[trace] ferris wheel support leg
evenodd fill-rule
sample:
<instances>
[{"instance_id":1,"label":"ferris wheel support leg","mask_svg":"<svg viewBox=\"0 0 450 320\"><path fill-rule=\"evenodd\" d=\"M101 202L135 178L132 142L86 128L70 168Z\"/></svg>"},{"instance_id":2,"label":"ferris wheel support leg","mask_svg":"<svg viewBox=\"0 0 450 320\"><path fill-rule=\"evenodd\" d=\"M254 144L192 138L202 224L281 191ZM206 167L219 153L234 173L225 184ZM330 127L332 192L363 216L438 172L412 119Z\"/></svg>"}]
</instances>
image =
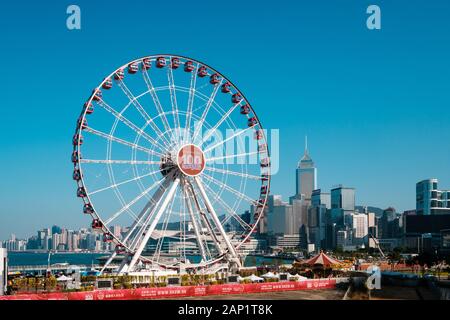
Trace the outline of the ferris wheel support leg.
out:
<instances>
[{"instance_id":1,"label":"ferris wheel support leg","mask_svg":"<svg viewBox=\"0 0 450 320\"><path fill-rule=\"evenodd\" d=\"M127 271L131 271L134 267L141 255L143 250L161 217L164 212L169 204L175 193L180 182L180 178L176 178L169 190L162 204L157 213L150 226L146 232L144 237L140 243L132 258Z\"/></svg>"},{"instance_id":2,"label":"ferris wheel support leg","mask_svg":"<svg viewBox=\"0 0 450 320\"><path fill-rule=\"evenodd\" d=\"M225 242L231 256L232 260L239 268L242 267L239 257L235 249L227 235L208 197L201 181L198 177L194 177L194 179L202 196L206 206L211 215L213 220L217 227Z\"/></svg>"},{"instance_id":3,"label":"ferris wheel support leg","mask_svg":"<svg viewBox=\"0 0 450 320\"><path fill-rule=\"evenodd\" d=\"M138 218L132 225L125 236L123 242L126 242L132 235L135 230L142 221L146 214L148 214L141 228L136 232L136 236L132 240L129 245L132 250L136 249L135 248L137 239L141 237L147 227L150 220L154 211L159 205L161 201L163 195L170 183L171 175L170 178L166 179L152 197L150 201L146 205L139 215ZM130 254L126 254L120 265L118 269L118 273L121 274L125 273L128 269L128 265Z\"/></svg>"},{"instance_id":4,"label":"ferris wheel support leg","mask_svg":"<svg viewBox=\"0 0 450 320\"><path fill-rule=\"evenodd\" d=\"M191 194L193 198L198 211L200 214L201 221L203 222L212 238L213 242L217 249L220 255L224 255L224 251L219 240L216 235L210 222L206 216L199 203L196 195L194 191L193 187L189 182L189 189L188 189Z\"/></svg>"},{"instance_id":5,"label":"ferris wheel support leg","mask_svg":"<svg viewBox=\"0 0 450 320\"><path fill-rule=\"evenodd\" d=\"M144 216L145 216L146 212L149 212L141 228L137 232L135 237L130 242L130 247L133 251L137 245L137 241L142 235L147 227L149 222L152 217L154 212L161 202L162 197L164 193L168 187L170 183L171 178L167 178L155 193L147 204L144 208L139 216L139 220L135 222L129 232L123 241L127 241L131 235L131 234L138 226Z\"/></svg>"},{"instance_id":6,"label":"ferris wheel support leg","mask_svg":"<svg viewBox=\"0 0 450 320\"><path fill-rule=\"evenodd\" d=\"M194 230L198 243L201 255L203 260L206 260L206 255L201 236L199 228L193 212L192 204L190 200L189 193L185 181L183 185L183 189L186 199L186 205L191 218Z\"/></svg>"},{"instance_id":7,"label":"ferris wheel support leg","mask_svg":"<svg viewBox=\"0 0 450 320\"><path fill-rule=\"evenodd\" d=\"M116 256L118 254L114 251L109 258L105 263L101 270L100 271L99 275L102 275L104 271L109 265L113 260Z\"/></svg>"}]
</instances>

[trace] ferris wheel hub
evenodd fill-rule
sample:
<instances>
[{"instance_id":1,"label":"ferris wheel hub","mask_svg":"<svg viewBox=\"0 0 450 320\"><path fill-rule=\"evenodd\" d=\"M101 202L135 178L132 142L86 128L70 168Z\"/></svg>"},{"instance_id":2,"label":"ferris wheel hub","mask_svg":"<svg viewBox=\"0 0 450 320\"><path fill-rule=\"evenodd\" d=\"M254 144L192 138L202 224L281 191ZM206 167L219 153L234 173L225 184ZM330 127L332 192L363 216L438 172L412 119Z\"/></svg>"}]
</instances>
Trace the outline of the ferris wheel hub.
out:
<instances>
[{"instance_id":1,"label":"ferris wheel hub","mask_svg":"<svg viewBox=\"0 0 450 320\"><path fill-rule=\"evenodd\" d=\"M177 156L177 165L180 171L184 174L192 177L197 176L201 174L205 168L206 164L206 160L203 152L200 147L193 144L186 144L181 147L178 151Z\"/></svg>"}]
</instances>

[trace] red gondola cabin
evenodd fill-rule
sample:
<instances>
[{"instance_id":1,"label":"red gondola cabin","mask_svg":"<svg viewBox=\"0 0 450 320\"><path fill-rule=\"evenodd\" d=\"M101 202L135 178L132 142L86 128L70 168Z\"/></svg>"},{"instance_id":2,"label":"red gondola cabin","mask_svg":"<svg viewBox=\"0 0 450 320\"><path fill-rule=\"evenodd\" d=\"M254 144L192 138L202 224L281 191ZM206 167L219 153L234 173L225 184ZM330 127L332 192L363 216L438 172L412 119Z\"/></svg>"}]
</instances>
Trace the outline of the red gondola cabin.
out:
<instances>
[{"instance_id":1,"label":"red gondola cabin","mask_svg":"<svg viewBox=\"0 0 450 320\"><path fill-rule=\"evenodd\" d=\"M232 102L236 104L237 103L241 102L242 101L242 97L241 94L237 93L236 93L232 95Z\"/></svg>"},{"instance_id":2,"label":"red gondola cabin","mask_svg":"<svg viewBox=\"0 0 450 320\"><path fill-rule=\"evenodd\" d=\"M103 242L111 242L113 241L113 237L112 235L108 233L104 233L103 236Z\"/></svg>"},{"instance_id":3,"label":"red gondola cabin","mask_svg":"<svg viewBox=\"0 0 450 320\"><path fill-rule=\"evenodd\" d=\"M194 69L195 68L193 62L191 61L186 61L184 65L184 71L187 72L192 72Z\"/></svg>"},{"instance_id":4,"label":"red gondola cabin","mask_svg":"<svg viewBox=\"0 0 450 320\"><path fill-rule=\"evenodd\" d=\"M94 90L93 93L93 100L96 101L100 101L102 98L102 93L100 89L96 89L98 90Z\"/></svg>"},{"instance_id":5,"label":"red gondola cabin","mask_svg":"<svg viewBox=\"0 0 450 320\"><path fill-rule=\"evenodd\" d=\"M249 114L250 110L250 108L247 104L242 106L241 105L240 112L240 113L244 115Z\"/></svg>"},{"instance_id":6,"label":"red gondola cabin","mask_svg":"<svg viewBox=\"0 0 450 320\"><path fill-rule=\"evenodd\" d=\"M166 61L164 57L158 57L156 61L156 67L158 68L162 68L166 66Z\"/></svg>"},{"instance_id":7,"label":"red gondola cabin","mask_svg":"<svg viewBox=\"0 0 450 320\"><path fill-rule=\"evenodd\" d=\"M255 139L257 140L261 140L263 138L263 134L262 130L257 130L255 133Z\"/></svg>"},{"instance_id":8,"label":"red gondola cabin","mask_svg":"<svg viewBox=\"0 0 450 320\"><path fill-rule=\"evenodd\" d=\"M253 118L249 118L248 121L248 127L251 127L256 125L257 124L257 120L256 117L251 117Z\"/></svg>"},{"instance_id":9,"label":"red gondola cabin","mask_svg":"<svg viewBox=\"0 0 450 320\"><path fill-rule=\"evenodd\" d=\"M81 180L81 174L79 170L77 169L76 168L73 172L73 180L77 181Z\"/></svg>"},{"instance_id":10,"label":"red gondola cabin","mask_svg":"<svg viewBox=\"0 0 450 320\"><path fill-rule=\"evenodd\" d=\"M151 60L147 58L146 58L142 60L142 69L145 70L149 70L151 67Z\"/></svg>"},{"instance_id":11,"label":"red gondola cabin","mask_svg":"<svg viewBox=\"0 0 450 320\"><path fill-rule=\"evenodd\" d=\"M91 225L92 229L102 229L102 224L100 220L96 219L94 219Z\"/></svg>"},{"instance_id":12,"label":"red gondola cabin","mask_svg":"<svg viewBox=\"0 0 450 320\"><path fill-rule=\"evenodd\" d=\"M86 214L93 214L94 212L94 210L91 204L89 203L88 203L84 205L83 209L83 213Z\"/></svg>"},{"instance_id":13,"label":"red gondola cabin","mask_svg":"<svg viewBox=\"0 0 450 320\"><path fill-rule=\"evenodd\" d=\"M71 158L71 159L73 163L77 163L79 159L78 158L78 153L77 151L73 151Z\"/></svg>"},{"instance_id":14,"label":"red gondola cabin","mask_svg":"<svg viewBox=\"0 0 450 320\"><path fill-rule=\"evenodd\" d=\"M92 114L94 112L94 108L92 104L90 102L88 105L87 101L84 106L86 109L86 113L88 114Z\"/></svg>"},{"instance_id":15,"label":"red gondola cabin","mask_svg":"<svg viewBox=\"0 0 450 320\"><path fill-rule=\"evenodd\" d=\"M83 143L83 136L78 134L75 134L73 138L73 145L75 146L79 144L80 145L84 144Z\"/></svg>"},{"instance_id":16,"label":"red gondola cabin","mask_svg":"<svg viewBox=\"0 0 450 320\"><path fill-rule=\"evenodd\" d=\"M211 75L210 78L210 84L216 85L217 84L220 82L220 78L218 74L216 73L215 73Z\"/></svg>"},{"instance_id":17,"label":"red gondola cabin","mask_svg":"<svg viewBox=\"0 0 450 320\"><path fill-rule=\"evenodd\" d=\"M207 76L208 73L206 67L204 66L200 66L197 73L197 76L202 78L206 76Z\"/></svg>"},{"instance_id":18,"label":"red gondola cabin","mask_svg":"<svg viewBox=\"0 0 450 320\"><path fill-rule=\"evenodd\" d=\"M268 190L268 186L261 186L261 194L265 195L266 193L267 195Z\"/></svg>"},{"instance_id":19,"label":"red gondola cabin","mask_svg":"<svg viewBox=\"0 0 450 320\"><path fill-rule=\"evenodd\" d=\"M128 66L128 72L129 74L133 74L137 73L138 69L138 64L136 63L130 63Z\"/></svg>"},{"instance_id":20,"label":"red gondola cabin","mask_svg":"<svg viewBox=\"0 0 450 320\"><path fill-rule=\"evenodd\" d=\"M123 69L119 69L119 70L115 72L114 76L115 80L116 80L120 81L124 79L124 73Z\"/></svg>"},{"instance_id":21,"label":"red gondola cabin","mask_svg":"<svg viewBox=\"0 0 450 320\"><path fill-rule=\"evenodd\" d=\"M171 67L172 69L176 69L180 66L180 62L179 58L175 57L174 56L171 60Z\"/></svg>"},{"instance_id":22,"label":"red gondola cabin","mask_svg":"<svg viewBox=\"0 0 450 320\"><path fill-rule=\"evenodd\" d=\"M221 88L222 93L229 93L231 91L230 86L231 88L231 84L228 82L227 82L223 84Z\"/></svg>"},{"instance_id":23,"label":"red gondola cabin","mask_svg":"<svg viewBox=\"0 0 450 320\"><path fill-rule=\"evenodd\" d=\"M77 197L83 198L87 196L86 192L84 188L85 187L79 187L77 190Z\"/></svg>"},{"instance_id":24,"label":"red gondola cabin","mask_svg":"<svg viewBox=\"0 0 450 320\"><path fill-rule=\"evenodd\" d=\"M270 162L268 158L265 158L261 160L260 166L263 167L268 167L270 166Z\"/></svg>"},{"instance_id":25,"label":"red gondola cabin","mask_svg":"<svg viewBox=\"0 0 450 320\"><path fill-rule=\"evenodd\" d=\"M86 128L87 126L87 121L84 117L84 120L83 118L79 118L78 121L78 128L79 126L82 130Z\"/></svg>"},{"instance_id":26,"label":"red gondola cabin","mask_svg":"<svg viewBox=\"0 0 450 320\"><path fill-rule=\"evenodd\" d=\"M112 88L112 82L111 78L107 78L102 85L102 88L108 90Z\"/></svg>"},{"instance_id":27,"label":"red gondola cabin","mask_svg":"<svg viewBox=\"0 0 450 320\"><path fill-rule=\"evenodd\" d=\"M121 245L117 245L115 248L115 252L118 254L124 254L126 252L125 248Z\"/></svg>"}]
</instances>

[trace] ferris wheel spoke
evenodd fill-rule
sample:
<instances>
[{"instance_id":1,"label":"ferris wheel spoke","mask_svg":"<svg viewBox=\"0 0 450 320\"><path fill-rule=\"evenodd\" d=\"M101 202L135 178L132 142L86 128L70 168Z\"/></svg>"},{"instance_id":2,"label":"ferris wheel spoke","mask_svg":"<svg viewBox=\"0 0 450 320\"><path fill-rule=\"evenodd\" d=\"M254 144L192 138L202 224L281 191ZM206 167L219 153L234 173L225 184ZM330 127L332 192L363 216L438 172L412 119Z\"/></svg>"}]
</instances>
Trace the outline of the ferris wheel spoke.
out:
<instances>
[{"instance_id":1,"label":"ferris wheel spoke","mask_svg":"<svg viewBox=\"0 0 450 320\"><path fill-rule=\"evenodd\" d=\"M165 138L163 133L156 125L150 116L139 102L137 99L128 88L124 82L123 80L119 81L118 82L119 86L132 104L133 104L138 111L146 122L147 123L155 130L160 137ZM151 91L150 94L152 94ZM168 142L167 139L166 142Z\"/></svg>"},{"instance_id":2,"label":"ferris wheel spoke","mask_svg":"<svg viewBox=\"0 0 450 320\"><path fill-rule=\"evenodd\" d=\"M124 140L116 137L110 134L105 133L94 129L90 127L87 127L83 130L85 131L101 137L107 139L107 140L116 142L120 144L125 145L132 148L132 149L136 149L152 155L161 156L162 158L163 154L160 153L138 145Z\"/></svg>"},{"instance_id":3,"label":"ferris wheel spoke","mask_svg":"<svg viewBox=\"0 0 450 320\"><path fill-rule=\"evenodd\" d=\"M89 193L88 192L88 196L94 195L94 194L108 190L113 188L117 188L117 187L134 181L147 177L154 175L162 171L163 170L157 170L152 172L126 180L100 189L98 189Z\"/></svg>"},{"instance_id":4,"label":"ferris wheel spoke","mask_svg":"<svg viewBox=\"0 0 450 320\"><path fill-rule=\"evenodd\" d=\"M256 202L255 200L251 198L237 190L208 175L204 173L203 172L203 176L209 181L224 189L237 196L244 200L245 200L251 204L255 204Z\"/></svg>"},{"instance_id":5,"label":"ferris wheel spoke","mask_svg":"<svg viewBox=\"0 0 450 320\"><path fill-rule=\"evenodd\" d=\"M173 114L174 126L175 129L181 130L180 125L178 107L176 93L174 79L173 75L173 71L171 67L167 67L167 71L169 85L169 89ZM181 132L176 133L181 135Z\"/></svg>"},{"instance_id":6,"label":"ferris wheel spoke","mask_svg":"<svg viewBox=\"0 0 450 320\"><path fill-rule=\"evenodd\" d=\"M187 110L185 128L185 133L184 138L186 144L188 140L188 135L190 135L190 123L192 115L193 109L194 97L195 99L196 86L197 74L199 65L197 64L195 71L191 73L191 77L189 91L189 95L188 99Z\"/></svg>"},{"instance_id":7,"label":"ferris wheel spoke","mask_svg":"<svg viewBox=\"0 0 450 320\"><path fill-rule=\"evenodd\" d=\"M146 84L155 106L157 109L159 116L160 116L163 123L164 127L167 132L170 132L170 126L164 111L162 107L159 99L151 80L147 70L143 70L142 73Z\"/></svg>"},{"instance_id":8,"label":"ferris wheel spoke","mask_svg":"<svg viewBox=\"0 0 450 320\"><path fill-rule=\"evenodd\" d=\"M208 158L207 161L210 162L220 160L222 160L236 158L244 157L258 154L260 152L256 151L255 152L251 152L238 154L234 154L226 156L216 157Z\"/></svg>"},{"instance_id":9,"label":"ferris wheel spoke","mask_svg":"<svg viewBox=\"0 0 450 320\"><path fill-rule=\"evenodd\" d=\"M169 203L173 197L178 186L180 182L180 178L176 178L170 187L165 198L164 199L155 216L147 231L146 230L145 235L140 242L128 267L128 269L132 269L138 260L156 226L165 210L166 210Z\"/></svg>"},{"instance_id":10,"label":"ferris wheel spoke","mask_svg":"<svg viewBox=\"0 0 450 320\"><path fill-rule=\"evenodd\" d=\"M138 127L132 122L125 117L124 116L109 105L102 99L97 103L103 108L110 113L116 118L145 139L149 142L156 145L161 151L165 152L166 148L153 138Z\"/></svg>"},{"instance_id":11,"label":"ferris wheel spoke","mask_svg":"<svg viewBox=\"0 0 450 320\"><path fill-rule=\"evenodd\" d=\"M248 229L252 227L242 219L226 202L222 200L218 193L217 191L217 193L212 190L212 188L207 185L205 185L206 189L212 194L214 199L218 200L217 201L230 215L221 222L223 226L229 219L234 218L244 229Z\"/></svg>"},{"instance_id":12,"label":"ferris wheel spoke","mask_svg":"<svg viewBox=\"0 0 450 320\"><path fill-rule=\"evenodd\" d=\"M243 101L241 101L232 106L221 118L212 129L208 130L208 133L203 138L201 141L200 145L203 145L215 132L218 128L231 114L242 102Z\"/></svg>"},{"instance_id":13,"label":"ferris wheel spoke","mask_svg":"<svg viewBox=\"0 0 450 320\"><path fill-rule=\"evenodd\" d=\"M124 212L126 211L133 205L143 197L151 191L151 190L162 182L164 178L158 181L157 181L127 204L122 208L114 214L107 220L106 220L105 224L108 225L118 217Z\"/></svg>"},{"instance_id":14,"label":"ferris wheel spoke","mask_svg":"<svg viewBox=\"0 0 450 320\"><path fill-rule=\"evenodd\" d=\"M234 134L226 138L211 146L208 146L204 151L205 154L210 151L211 151L227 142L236 137L254 128L256 126L255 125L251 126L246 128L247 129L239 130Z\"/></svg>"},{"instance_id":15,"label":"ferris wheel spoke","mask_svg":"<svg viewBox=\"0 0 450 320\"><path fill-rule=\"evenodd\" d=\"M119 160L105 159L107 160L99 159L80 159L80 163L93 164L128 164L135 165L139 164L148 165L159 165L161 161L146 161L126 160Z\"/></svg>"},{"instance_id":16,"label":"ferris wheel spoke","mask_svg":"<svg viewBox=\"0 0 450 320\"><path fill-rule=\"evenodd\" d=\"M205 204L215 224L225 243L229 253L236 264L241 265L239 260L238 255L235 249L227 235L217 215L213 206L212 205L204 188L201 180L198 176L193 178L198 188Z\"/></svg>"},{"instance_id":17,"label":"ferris wheel spoke","mask_svg":"<svg viewBox=\"0 0 450 320\"><path fill-rule=\"evenodd\" d=\"M261 176L258 176L235 171L219 169L220 168L216 168L209 166L205 166L205 170L221 173L225 174L229 174L235 176L257 180L261 180L262 179Z\"/></svg>"},{"instance_id":18,"label":"ferris wheel spoke","mask_svg":"<svg viewBox=\"0 0 450 320\"><path fill-rule=\"evenodd\" d=\"M220 87L223 80L224 79L222 79L219 84L215 85L213 90L210 96L204 109L198 124L196 126L193 137L192 136L192 141L196 141L195 140L203 126L203 124L205 121L210 108Z\"/></svg>"}]
</instances>

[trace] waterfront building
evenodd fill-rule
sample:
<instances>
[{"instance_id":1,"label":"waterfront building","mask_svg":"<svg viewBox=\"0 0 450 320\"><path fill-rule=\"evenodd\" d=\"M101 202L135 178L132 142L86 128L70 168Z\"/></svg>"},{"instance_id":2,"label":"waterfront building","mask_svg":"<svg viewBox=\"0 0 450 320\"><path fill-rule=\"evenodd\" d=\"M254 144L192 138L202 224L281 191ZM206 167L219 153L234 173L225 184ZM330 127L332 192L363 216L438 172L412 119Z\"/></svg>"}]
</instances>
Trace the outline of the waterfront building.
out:
<instances>
[{"instance_id":1,"label":"waterfront building","mask_svg":"<svg viewBox=\"0 0 450 320\"><path fill-rule=\"evenodd\" d=\"M267 243L265 239L254 238L250 238L249 240L241 245L238 250L238 253L243 255L256 254L260 254L265 252L267 247Z\"/></svg>"},{"instance_id":2,"label":"waterfront building","mask_svg":"<svg viewBox=\"0 0 450 320\"><path fill-rule=\"evenodd\" d=\"M285 234L287 235L279 236L276 239L276 246L282 249L296 249L300 247L300 235L298 234Z\"/></svg>"},{"instance_id":3,"label":"waterfront building","mask_svg":"<svg viewBox=\"0 0 450 320\"><path fill-rule=\"evenodd\" d=\"M438 179L427 179L421 181L416 184L416 210L418 215L431 215L450 214L450 190L438 190Z\"/></svg>"},{"instance_id":4,"label":"waterfront building","mask_svg":"<svg viewBox=\"0 0 450 320\"><path fill-rule=\"evenodd\" d=\"M317 170L312 159L311 158L308 151L307 138L305 138L305 149L304 154L298 164L296 171L296 196L304 195L306 200L307 201L311 201L311 198L313 190L317 189Z\"/></svg>"}]
</instances>

